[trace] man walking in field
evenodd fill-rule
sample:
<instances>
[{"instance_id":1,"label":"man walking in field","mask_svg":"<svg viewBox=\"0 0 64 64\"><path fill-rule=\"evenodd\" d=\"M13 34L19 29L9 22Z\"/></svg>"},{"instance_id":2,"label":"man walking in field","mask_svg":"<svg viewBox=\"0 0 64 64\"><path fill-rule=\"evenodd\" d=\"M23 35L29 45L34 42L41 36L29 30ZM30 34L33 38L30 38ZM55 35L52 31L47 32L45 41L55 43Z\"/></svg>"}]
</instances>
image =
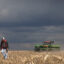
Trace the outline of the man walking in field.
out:
<instances>
[{"instance_id":1,"label":"man walking in field","mask_svg":"<svg viewBox=\"0 0 64 64\"><path fill-rule=\"evenodd\" d=\"M8 44L7 40L3 37L1 43L1 52L3 55L5 60L6 58L7 60L8 52Z\"/></svg>"}]
</instances>

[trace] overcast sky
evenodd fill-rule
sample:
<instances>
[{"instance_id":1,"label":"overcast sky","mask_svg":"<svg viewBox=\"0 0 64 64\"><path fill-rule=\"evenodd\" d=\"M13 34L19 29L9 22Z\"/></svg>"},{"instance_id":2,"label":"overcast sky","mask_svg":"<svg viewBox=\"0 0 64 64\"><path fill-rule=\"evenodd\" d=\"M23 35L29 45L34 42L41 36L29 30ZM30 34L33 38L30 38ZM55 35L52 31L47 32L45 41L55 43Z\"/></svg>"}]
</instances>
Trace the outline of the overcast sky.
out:
<instances>
[{"instance_id":1,"label":"overcast sky","mask_svg":"<svg viewBox=\"0 0 64 64\"><path fill-rule=\"evenodd\" d=\"M0 0L0 40L4 35L8 41L9 42L11 46L9 47L13 48L16 47L16 50L17 49L30 49L28 48L32 49L34 44L36 43L40 43L45 40L55 40L57 44L64 44L64 1L60 0L56 1L58 0ZM18 45L20 47L18 48L17 48Z\"/></svg>"}]
</instances>

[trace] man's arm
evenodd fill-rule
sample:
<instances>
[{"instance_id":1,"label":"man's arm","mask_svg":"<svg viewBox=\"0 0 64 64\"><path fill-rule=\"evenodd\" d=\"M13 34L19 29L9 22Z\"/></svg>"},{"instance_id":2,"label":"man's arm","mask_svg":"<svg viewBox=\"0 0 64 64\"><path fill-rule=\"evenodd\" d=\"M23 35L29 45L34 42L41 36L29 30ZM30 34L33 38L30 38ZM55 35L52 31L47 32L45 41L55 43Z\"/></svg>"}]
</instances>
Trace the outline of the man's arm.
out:
<instances>
[{"instance_id":1,"label":"man's arm","mask_svg":"<svg viewBox=\"0 0 64 64\"><path fill-rule=\"evenodd\" d=\"M6 52L8 52L8 47L9 49L8 43L7 41L7 45Z\"/></svg>"}]
</instances>

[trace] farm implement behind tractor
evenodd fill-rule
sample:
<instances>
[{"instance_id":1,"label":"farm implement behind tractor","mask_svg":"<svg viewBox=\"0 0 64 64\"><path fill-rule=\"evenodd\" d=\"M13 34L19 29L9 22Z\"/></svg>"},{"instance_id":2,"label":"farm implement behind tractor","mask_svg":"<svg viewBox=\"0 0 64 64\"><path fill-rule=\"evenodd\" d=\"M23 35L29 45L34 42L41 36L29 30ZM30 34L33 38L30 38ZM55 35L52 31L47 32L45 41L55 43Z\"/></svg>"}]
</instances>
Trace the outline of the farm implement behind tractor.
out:
<instances>
[{"instance_id":1,"label":"farm implement behind tractor","mask_svg":"<svg viewBox=\"0 0 64 64\"><path fill-rule=\"evenodd\" d=\"M42 45L40 45L36 44L35 47L35 51L37 51L44 50L42 51L49 50L47 51L56 50L60 50L60 46L58 45L53 45L54 41L44 41Z\"/></svg>"}]
</instances>

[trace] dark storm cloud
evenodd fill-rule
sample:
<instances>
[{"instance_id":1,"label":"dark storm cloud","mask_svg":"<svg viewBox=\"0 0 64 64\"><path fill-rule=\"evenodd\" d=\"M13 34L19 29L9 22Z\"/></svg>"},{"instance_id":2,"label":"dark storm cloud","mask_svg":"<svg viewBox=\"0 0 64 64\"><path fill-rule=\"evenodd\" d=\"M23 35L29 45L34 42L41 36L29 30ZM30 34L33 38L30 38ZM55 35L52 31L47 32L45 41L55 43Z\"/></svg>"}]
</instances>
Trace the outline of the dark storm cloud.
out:
<instances>
[{"instance_id":1,"label":"dark storm cloud","mask_svg":"<svg viewBox=\"0 0 64 64\"><path fill-rule=\"evenodd\" d=\"M17 49L33 49L34 45L37 44L43 44L40 42L47 40L55 40L55 44L58 44L63 45L64 39L63 40L64 36L64 32L63 28L64 30L64 26L43 26L45 27L41 26L43 27L19 27L15 28L15 27L11 29L11 28L6 30L5 28L0 29L1 30L0 33L1 34L6 37L8 41L10 44L10 48L13 49L11 48L15 49L16 48ZM27 47L24 46L26 46L27 45L29 46ZM16 47L19 46L19 48ZM25 48L22 48L24 47L25 47ZM29 44L30 45L28 45L28 44Z\"/></svg>"},{"instance_id":2,"label":"dark storm cloud","mask_svg":"<svg viewBox=\"0 0 64 64\"><path fill-rule=\"evenodd\" d=\"M61 41L62 45L64 41L63 37L64 39L64 25L63 27L64 23L64 5L63 1L57 0L59 1L53 0L54 1L50 0L46 1L40 0L0 0L0 40L2 36L5 36L13 49L15 45L16 49L18 48L16 46L18 45L21 50L21 48L23 49L25 48L22 47L26 47L25 49L26 49L30 48L28 49L32 48L35 43L40 43L44 40L56 40L56 42L60 44Z\"/></svg>"},{"instance_id":3,"label":"dark storm cloud","mask_svg":"<svg viewBox=\"0 0 64 64\"><path fill-rule=\"evenodd\" d=\"M11 26L9 27L14 26L39 26L54 25L64 25L64 6L63 8L64 4L63 1L50 1L52 0L49 1L35 0L36 1L32 0L31 1L29 0L25 1L27 0L17 0L19 1L15 0L10 0L12 1L8 0L3 0L1 1L0 2L0 26L9 26L7 27Z\"/></svg>"}]
</instances>

